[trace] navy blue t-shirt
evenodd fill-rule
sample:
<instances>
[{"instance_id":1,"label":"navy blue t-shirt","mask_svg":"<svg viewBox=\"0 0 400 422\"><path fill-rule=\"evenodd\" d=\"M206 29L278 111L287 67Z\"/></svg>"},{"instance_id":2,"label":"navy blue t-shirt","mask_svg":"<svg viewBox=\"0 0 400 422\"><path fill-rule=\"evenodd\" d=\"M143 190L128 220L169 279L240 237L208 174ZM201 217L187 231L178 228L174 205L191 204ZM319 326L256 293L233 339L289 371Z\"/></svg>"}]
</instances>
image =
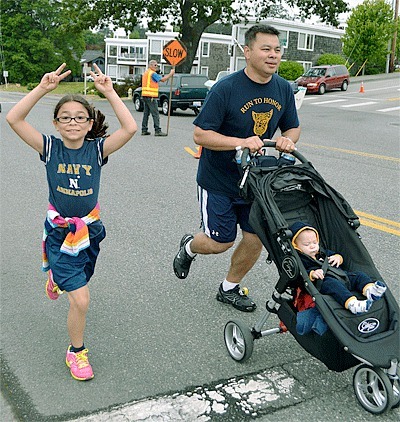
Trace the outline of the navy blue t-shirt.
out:
<instances>
[{"instance_id":1,"label":"navy blue t-shirt","mask_svg":"<svg viewBox=\"0 0 400 422\"><path fill-rule=\"evenodd\" d=\"M108 157L103 161L103 146L105 138L98 138L92 141L85 140L81 148L77 149L66 148L62 140L53 136L43 135L43 155L40 155L41 160L45 162L49 191L49 201L59 213L62 217L82 217L87 215L96 205L98 201L101 171L101 167L108 162Z\"/></svg>"},{"instance_id":2,"label":"navy blue t-shirt","mask_svg":"<svg viewBox=\"0 0 400 422\"><path fill-rule=\"evenodd\" d=\"M273 74L271 80L265 84L260 84L253 81L245 74L243 69L224 78L212 87L200 112L193 124L204 130L211 130L227 136L245 138L256 135L263 139L272 139L278 127L283 132L292 128L297 128L299 124L292 88L288 82L276 74ZM231 197L239 197L238 183L240 179L240 174L234 158L237 151L214 151L203 148L199 163L197 178L197 183L206 190L214 193Z\"/></svg>"}]
</instances>

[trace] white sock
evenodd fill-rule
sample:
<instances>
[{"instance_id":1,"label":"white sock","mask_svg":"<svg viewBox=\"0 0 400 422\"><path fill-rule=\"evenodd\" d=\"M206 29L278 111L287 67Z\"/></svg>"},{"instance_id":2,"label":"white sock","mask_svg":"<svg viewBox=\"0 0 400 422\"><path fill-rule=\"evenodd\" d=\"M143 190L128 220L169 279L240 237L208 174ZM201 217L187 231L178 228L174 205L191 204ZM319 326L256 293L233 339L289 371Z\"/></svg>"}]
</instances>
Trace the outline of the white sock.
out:
<instances>
[{"instance_id":1,"label":"white sock","mask_svg":"<svg viewBox=\"0 0 400 422\"><path fill-rule=\"evenodd\" d=\"M370 300L376 300L381 298L386 291L387 287L384 283L380 281L376 281L376 282L368 287L365 291L364 295Z\"/></svg>"},{"instance_id":2,"label":"white sock","mask_svg":"<svg viewBox=\"0 0 400 422\"><path fill-rule=\"evenodd\" d=\"M222 287L224 291L232 290L234 288L238 285L238 283L234 283L230 282L225 279L222 284Z\"/></svg>"},{"instance_id":3,"label":"white sock","mask_svg":"<svg viewBox=\"0 0 400 422\"><path fill-rule=\"evenodd\" d=\"M185 248L186 251L188 255L192 258L193 258L197 255L195 254L191 251L190 245L193 240L192 238L190 241L186 243Z\"/></svg>"},{"instance_id":4,"label":"white sock","mask_svg":"<svg viewBox=\"0 0 400 422\"><path fill-rule=\"evenodd\" d=\"M352 299L348 304L348 310L354 314L358 314L367 312L371 306L372 302L373 301L367 300L365 300L361 301L356 299Z\"/></svg>"}]
</instances>

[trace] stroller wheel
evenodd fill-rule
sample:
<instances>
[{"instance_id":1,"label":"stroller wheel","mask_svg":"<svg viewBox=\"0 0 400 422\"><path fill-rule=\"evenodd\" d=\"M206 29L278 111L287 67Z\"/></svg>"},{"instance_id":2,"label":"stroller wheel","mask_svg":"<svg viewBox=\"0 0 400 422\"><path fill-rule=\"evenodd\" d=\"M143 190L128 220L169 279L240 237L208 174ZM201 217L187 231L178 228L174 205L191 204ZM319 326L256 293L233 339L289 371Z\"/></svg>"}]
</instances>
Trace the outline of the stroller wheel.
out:
<instances>
[{"instance_id":1,"label":"stroller wheel","mask_svg":"<svg viewBox=\"0 0 400 422\"><path fill-rule=\"evenodd\" d=\"M381 414L392 408L395 404L394 389L388 376L381 369L372 367L368 365L364 364L358 367L353 377L353 385L357 399L364 408L366 410L374 414Z\"/></svg>"},{"instance_id":2,"label":"stroller wheel","mask_svg":"<svg viewBox=\"0 0 400 422\"><path fill-rule=\"evenodd\" d=\"M393 408L398 408L400 405L400 366L398 362L397 371L397 378L395 379L391 379L391 381L393 388L394 403L392 407Z\"/></svg>"},{"instance_id":3,"label":"stroller wheel","mask_svg":"<svg viewBox=\"0 0 400 422\"><path fill-rule=\"evenodd\" d=\"M224 332L224 336L225 344L231 357L235 360L239 362L243 362L247 360L251 357L253 350L253 345L254 339L250 329L246 325L240 321L236 320L233 320L228 322L225 326Z\"/></svg>"}]
</instances>

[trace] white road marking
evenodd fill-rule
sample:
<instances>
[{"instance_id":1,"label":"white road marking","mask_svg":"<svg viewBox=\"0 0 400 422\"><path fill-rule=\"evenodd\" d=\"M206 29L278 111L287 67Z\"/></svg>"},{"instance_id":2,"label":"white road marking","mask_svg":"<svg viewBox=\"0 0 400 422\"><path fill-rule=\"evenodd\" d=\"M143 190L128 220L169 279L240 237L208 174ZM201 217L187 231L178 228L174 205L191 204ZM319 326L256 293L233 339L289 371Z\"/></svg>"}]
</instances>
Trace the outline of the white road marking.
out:
<instances>
[{"instance_id":1,"label":"white road marking","mask_svg":"<svg viewBox=\"0 0 400 422\"><path fill-rule=\"evenodd\" d=\"M393 111L400 110L400 106L396 107L382 109L376 110L379 112L388 112Z\"/></svg>"},{"instance_id":2,"label":"white road marking","mask_svg":"<svg viewBox=\"0 0 400 422\"><path fill-rule=\"evenodd\" d=\"M352 104L343 105L340 107L345 108L356 107L368 105L375 104L377 103L375 101L371 101L371 102L360 103Z\"/></svg>"}]
</instances>

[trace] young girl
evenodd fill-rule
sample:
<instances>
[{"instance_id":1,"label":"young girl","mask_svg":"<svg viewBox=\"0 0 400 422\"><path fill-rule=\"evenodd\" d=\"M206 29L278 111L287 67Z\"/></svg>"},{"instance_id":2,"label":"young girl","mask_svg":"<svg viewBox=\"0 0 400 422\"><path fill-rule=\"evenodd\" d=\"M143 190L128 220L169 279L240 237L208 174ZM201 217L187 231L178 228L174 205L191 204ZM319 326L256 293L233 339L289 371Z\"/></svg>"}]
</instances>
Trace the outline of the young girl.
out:
<instances>
[{"instance_id":1,"label":"young girl","mask_svg":"<svg viewBox=\"0 0 400 422\"><path fill-rule=\"evenodd\" d=\"M54 301L63 291L67 292L70 306L67 321L68 332L70 340L66 355L66 363L70 370L72 377L78 380L89 380L94 376L84 343L84 331L89 302L89 291L87 283L93 274L100 244L106 234L100 219L100 210L98 202L101 168L108 161L108 156L126 144L137 131L137 125L130 112L114 90L110 77L104 75L98 67L94 65L96 73L90 72L97 90L106 97L113 109L120 123L120 128L110 135L106 136L107 125L104 124L104 115L92 107L83 97L76 95L69 95L62 98L55 108L53 123L61 138L41 134L25 120L29 112L43 96L57 87L59 83L71 73L70 69L62 73L66 65L64 62L57 70L44 75L40 83L11 109L7 116L7 121L20 138L39 153L41 160L45 163L49 190L49 204L43 238L43 269L49 273L46 285L46 295Z\"/></svg>"}]
</instances>

